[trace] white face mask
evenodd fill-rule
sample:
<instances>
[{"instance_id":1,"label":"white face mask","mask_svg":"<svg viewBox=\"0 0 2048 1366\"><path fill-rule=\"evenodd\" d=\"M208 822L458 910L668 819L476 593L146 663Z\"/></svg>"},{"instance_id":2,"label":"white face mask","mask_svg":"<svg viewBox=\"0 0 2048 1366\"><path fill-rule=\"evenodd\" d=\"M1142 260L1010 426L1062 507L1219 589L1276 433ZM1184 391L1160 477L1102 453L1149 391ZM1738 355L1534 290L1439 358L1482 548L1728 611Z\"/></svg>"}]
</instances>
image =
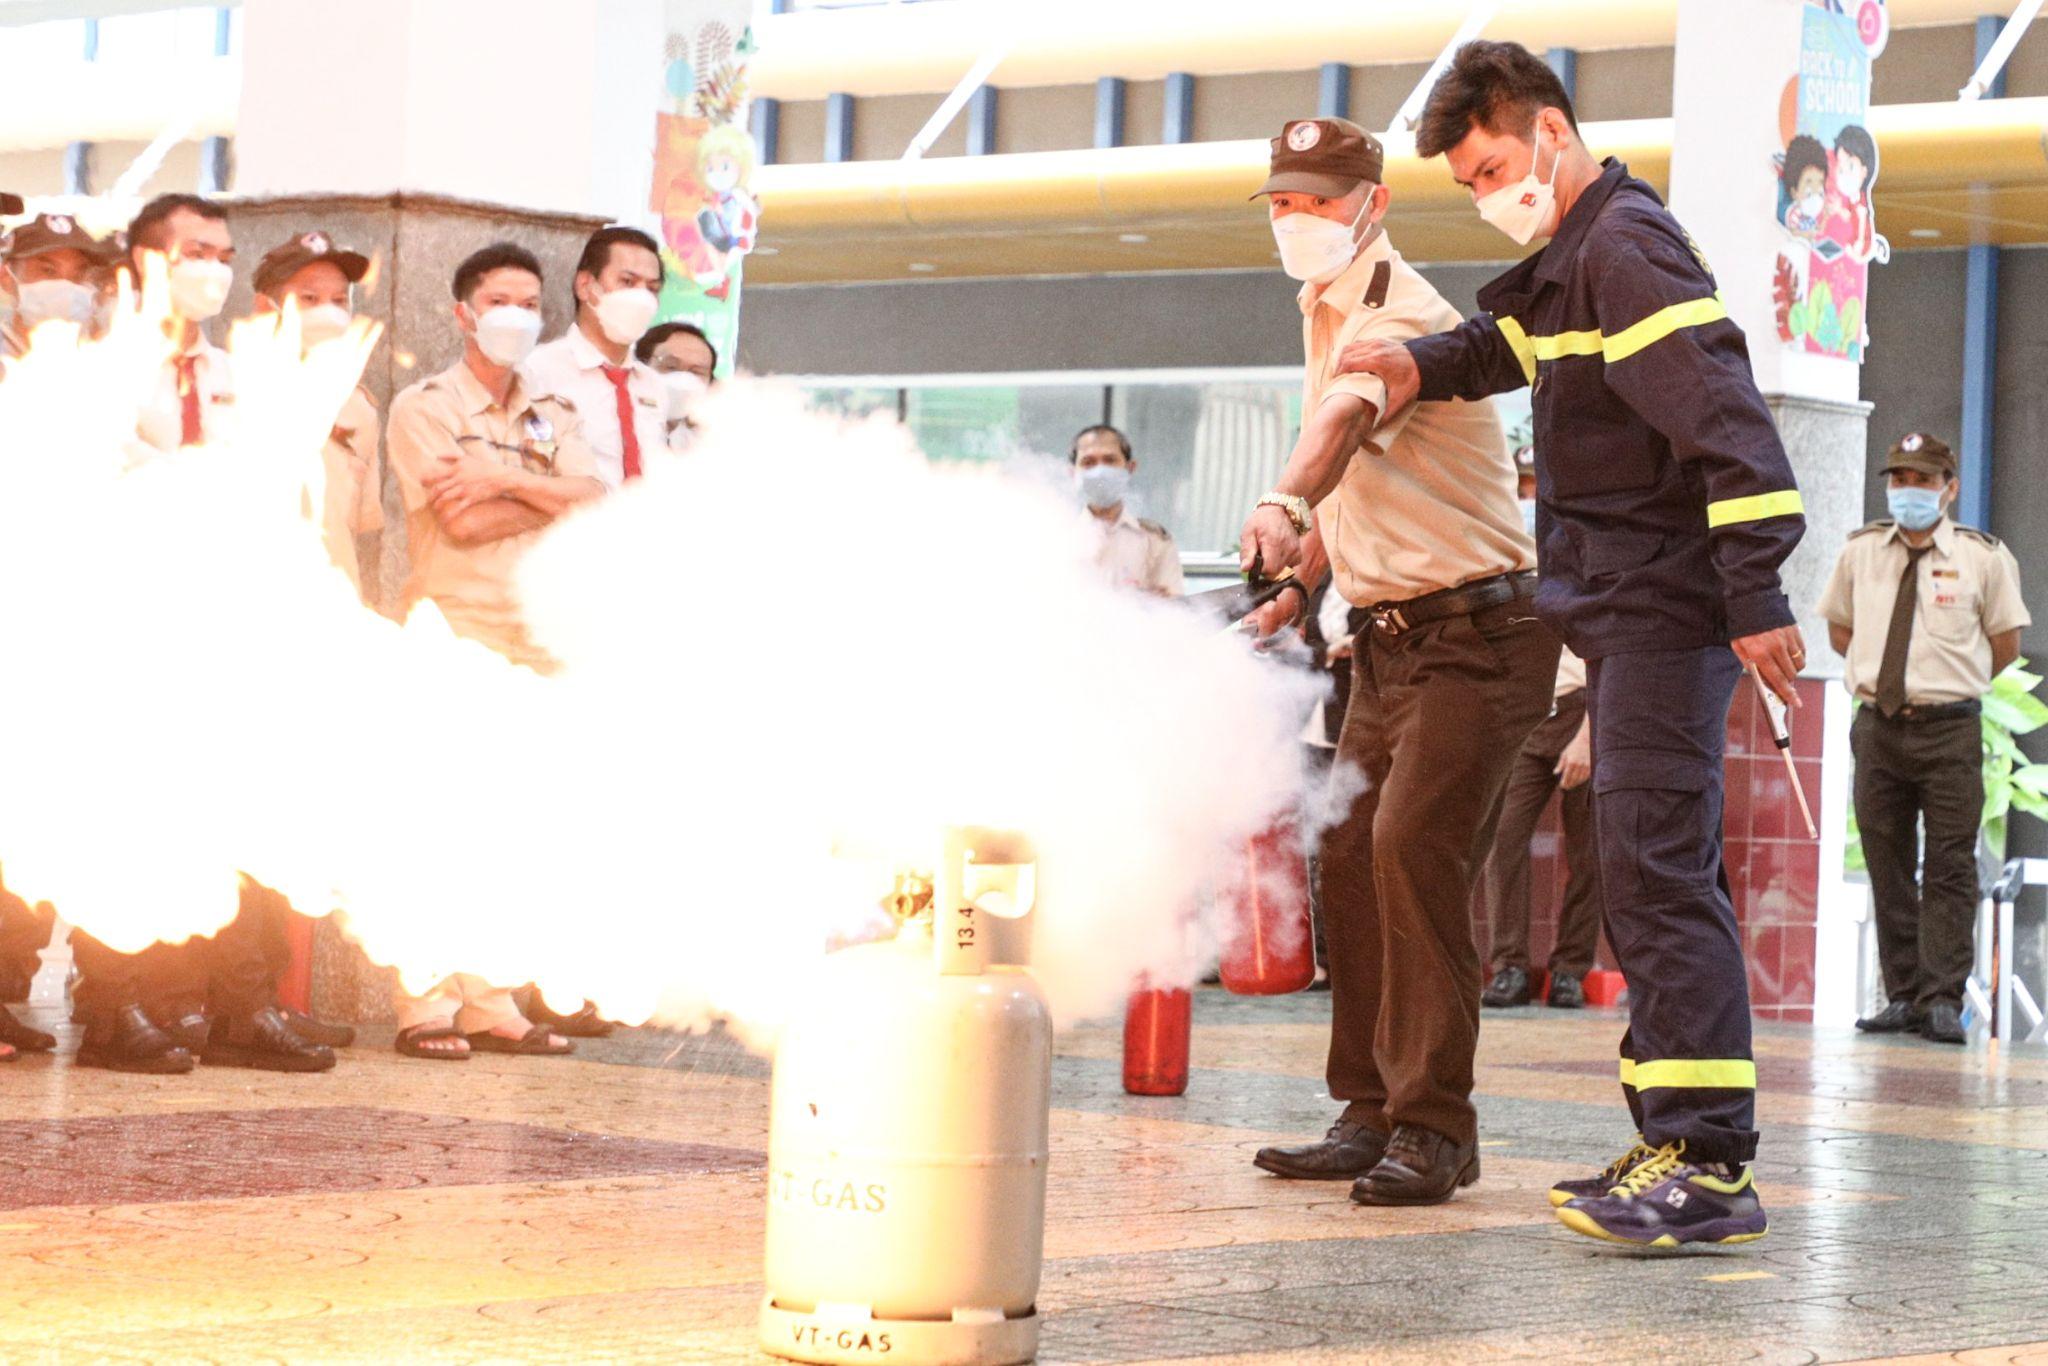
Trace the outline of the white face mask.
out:
<instances>
[{"instance_id":1,"label":"white face mask","mask_svg":"<svg viewBox=\"0 0 2048 1366\"><path fill-rule=\"evenodd\" d=\"M1798 205L1800 213L1808 219L1818 219L1824 204L1824 197L1821 192L1816 191L1798 200Z\"/></svg>"},{"instance_id":2,"label":"white face mask","mask_svg":"<svg viewBox=\"0 0 2048 1366\"><path fill-rule=\"evenodd\" d=\"M709 391L706 383L695 374L687 371L662 372L661 379L665 394L665 413L668 421L679 421L686 417L697 399Z\"/></svg>"},{"instance_id":3,"label":"white face mask","mask_svg":"<svg viewBox=\"0 0 2048 1366\"><path fill-rule=\"evenodd\" d=\"M525 360L537 344L542 325L541 315L537 311L510 305L501 305L476 316L475 338L480 351L491 363L507 367L516 366Z\"/></svg>"},{"instance_id":4,"label":"white face mask","mask_svg":"<svg viewBox=\"0 0 2048 1366\"><path fill-rule=\"evenodd\" d=\"M1306 212L1289 213L1272 221L1272 231L1280 254L1283 271L1291 278L1310 283L1328 283L1342 273L1356 256L1358 243L1353 233L1370 212L1372 204L1369 199L1349 225Z\"/></svg>"},{"instance_id":5,"label":"white face mask","mask_svg":"<svg viewBox=\"0 0 2048 1366\"><path fill-rule=\"evenodd\" d=\"M1859 197L1863 189L1864 171L1859 163L1843 158L1838 163L1836 178L1837 186L1845 197L1852 199Z\"/></svg>"},{"instance_id":6,"label":"white face mask","mask_svg":"<svg viewBox=\"0 0 2048 1366\"><path fill-rule=\"evenodd\" d=\"M1519 504L1522 521L1525 531L1533 537L1535 533L1535 529L1537 505L1534 499L1520 499Z\"/></svg>"},{"instance_id":7,"label":"white face mask","mask_svg":"<svg viewBox=\"0 0 2048 1366\"><path fill-rule=\"evenodd\" d=\"M169 278L172 304L178 316L189 322L204 322L218 315L225 304L233 282L232 267L225 262L182 258L171 267Z\"/></svg>"},{"instance_id":8,"label":"white face mask","mask_svg":"<svg viewBox=\"0 0 2048 1366\"><path fill-rule=\"evenodd\" d=\"M1090 509L1097 511L1107 511L1118 506L1126 499L1132 473L1126 465L1097 465L1077 470L1076 484L1083 500Z\"/></svg>"},{"instance_id":9,"label":"white face mask","mask_svg":"<svg viewBox=\"0 0 2048 1366\"><path fill-rule=\"evenodd\" d=\"M352 321L352 316L348 310L336 304L323 304L301 312L300 320L303 346L309 348L344 335Z\"/></svg>"},{"instance_id":10,"label":"white face mask","mask_svg":"<svg viewBox=\"0 0 2048 1366\"><path fill-rule=\"evenodd\" d=\"M32 328L45 321L62 320L85 326L93 321L98 303L97 292L83 284L61 279L52 279L20 285L17 314L23 327Z\"/></svg>"},{"instance_id":11,"label":"white face mask","mask_svg":"<svg viewBox=\"0 0 2048 1366\"><path fill-rule=\"evenodd\" d=\"M1555 179L1561 159L1561 149L1554 156L1548 181L1539 180L1536 168L1540 153L1540 123L1533 138L1535 144L1530 171L1520 181L1500 188L1478 199L1476 207L1482 219L1500 230L1518 245L1525 245L1538 236L1549 237L1558 225L1558 208L1555 197Z\"/></svg>"},{"instance_id":12,"label":"white face mask","mask_svg":"<svg viewBox=\"0 0 2048 1366\"><path fill-rule=\"evenodd\" d=\"M652 322L658 307L658 299L652 291L640 288L625 288L602 294L594 306L594 313L605 336L616 345L630 345L638 341Z\"/></svg>"}]
</instances>

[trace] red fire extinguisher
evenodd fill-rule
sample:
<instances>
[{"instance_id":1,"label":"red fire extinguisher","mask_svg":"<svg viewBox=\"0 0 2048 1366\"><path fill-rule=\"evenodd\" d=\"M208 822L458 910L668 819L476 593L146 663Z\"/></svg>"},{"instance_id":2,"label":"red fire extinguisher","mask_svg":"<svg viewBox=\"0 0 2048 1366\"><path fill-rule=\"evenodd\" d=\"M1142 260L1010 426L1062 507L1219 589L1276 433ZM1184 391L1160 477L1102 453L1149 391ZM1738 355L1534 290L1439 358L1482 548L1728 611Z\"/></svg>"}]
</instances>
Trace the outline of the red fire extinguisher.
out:
<instances>
[{"instance_id":1,"label":"red fire extinguisher","mask_svg":"<svg viewBox=\"0 0 2048 1366\"><path fill-rule=\"evenodd\" d=\"M1278 995L1304 990L1314 978L1314 955L1307 866L1298 814L1289 811L1249 841L1240 879L1219 897L1224 945L1219 975L1226 989L1239 995Z\"/></svg>"},{"instance_id":2,"label":"red fire extinguisher","mask_svg":"<svg viewBox=\"0 0 2048 1366\"><path fill-rule=\"evenodd\" d=\"M1185 988L1159 988L1143 985L1128 999L1124 1031L1123 1084L1127 1094L1173 1097L1185 1093L1188 1079L1191 1024L1191 992Z\"/></svg>"}]
</instances>

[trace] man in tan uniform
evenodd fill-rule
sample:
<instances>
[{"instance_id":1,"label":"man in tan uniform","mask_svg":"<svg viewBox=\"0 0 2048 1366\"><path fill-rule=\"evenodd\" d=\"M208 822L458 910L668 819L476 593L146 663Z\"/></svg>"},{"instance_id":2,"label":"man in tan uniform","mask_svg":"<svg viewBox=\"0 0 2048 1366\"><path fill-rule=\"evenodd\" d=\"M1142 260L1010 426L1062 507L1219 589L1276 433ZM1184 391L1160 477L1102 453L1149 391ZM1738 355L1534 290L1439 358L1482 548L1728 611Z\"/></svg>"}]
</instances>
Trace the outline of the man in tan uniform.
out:
<instances>
[{"instance_id":1,"label":"man in tan uniform","mask_svg":"<svg viewBox=\"0 0 2048 1366\"><path fill-rule=\"evenodd\" d=\"M576 411L566 399L530 389L517 369L532 351L540 326L541 275L538 260L514 244L499 243L473 254L457 269L455 314L466 338L462 361L408 388L393 401L386 443L406 509L412 563L404 604L431 599L458 634L481 641L518 663L545 670L553 663L531 640L512 595L515 564L544 528L572 507L603 496L594 455L582 437Z\"/></svg>"},{"instance_id":2,"label":"man in tan uniform","mask_svg":"<svg viewBox=\"0 0 2048 1366\"><path fill-rule=\"evenodd\" d=\"M1244 524L1241 559L1269 574L1298 566L1305 593L1283 593L1257 623L1264 633L1290 622L1327 572L1346 601L1373 611L1353 655L1353 685L1336 761L1362 770L1367 789L1322 845L1322 901L1334 1003L1327 1083L1345 1110L1322 1143L1261 1150L1256 1164L1283 1177L1356 1179L1351 1197L1364 1204L1436 1204L1478 1178L1476 1114L1471 1103L1481 975L1468 912L1473 883L1490 849L1509 770L1525 738L1548 711L1560 646L1530 610L1536 554L1517 507L1515 469L1491 403L1421 403L1381 423L1387 393L1375 377L1335 373L1343 346L1365 338L1407 339L1455 327L1459 315L1395 251L1379 225L1388 204L1378 140L1344 119L1292 120L1272 143L1272 174L1264 185L1284 270L1305 287L1300 290L1306 363L1302 433L1277 481Z\"/></svg>"},{"instance_id":3,"label":"man in tan uniform","mask_svg":"<svg viewBox=\"0 0 2048 1366\"><path fill-rule=\"evenodd\" d=\"M1129 485L1136 466L1129 440L1120 430L1106 424L1085 428L1071 443L1070 454L1076 485L1100 536L1096 563L1110 582L1160 596L1180 597L1184 590L1183 569L1172 537L1161 524L1134 516L1126 505Z\"/></svg>"},{"instance_id":4,"label":"man in tan uniform","mask_svg":"<svg viewBox=\"0 0 2048 1366\"><path fill-rule=\"evenodd\" d=\"M519 372L541 332L542 270L537 258L521 247L501 241L472 254L453 277L454 316L464 335L464 355L453 367L408 388L393 400L386 445L404 500L412 562L404 603L432 599L456 633L482 642L515 662L546 672L555 662L532 641L518 609L511 580L518 561L545 528L573 507L604 496L594 454L581 436L575 409L569 401L531 389ZM536 1054L567 1054L569 1040L523 1017L510 990L458 973L424 996L399 998L397 1051L412 1057L455 1058L474 1050Z\"/></svg>"},{"instance_id":5,"label":"man in tan uniform","mask_svg":"<svg viewBox=\"0 0 2048 1366\"><path fill-rule=\"evenodd\" d=\"M361 567L357 539L383 530L379 451L380 417L373 397L359 384L345 400L323 449L325 483L322 516L323 538L332 559L361 593ZM327 233L310 230L266 253L252 280L257 314L282 313L290 302L296 309L304 343L309 348L342 335L353 320L352 288L365 277L370 263L362 254L337 247Z\"/></svg>"},{"instance_id":6,"label":"man in tan uniform","mask_svg":"<svg viewBox=\"0 0 2048 1366\"><path fill-rule=\"evenodd\" d=\"M93 331L101 295L100 278L122 253L110 242L93 236L67 215L40 214L0 238L0 287L14 303L14 314L0 329L0 354L11 360L26 353L29 333L43 321L57 320L75 322L90 336Z\"/></svg>"},{"instance_id":7,"label":"man in tan uniform","mask_svg":"<svg viewBox=\"0 0 2048 1366\"><path fill-rule=\"evenodd\" d=\"M1976 847L1983 803L1980 701L1997 675L2018 656L2021 629L2030 623L2013 553L1987 533L1955 524L1948 515L1958 491L1955 458L1943 441L1912 432L1893 449L1886 471L1891 516L1850 535L1819 605L1835 650L1846 657L1845 685L1861 703L1853 720L1854 805L1875 902L1879 955L1889 1004L1876 1015L1856 1022L1866 1032L1916 1031L1937 1042L1964 1043L1959 1007L1973 957L1973 930L1978 894ZM1918 826L1925 819L1925 854L1922 862Z\"/></svg>"}]
</instances>

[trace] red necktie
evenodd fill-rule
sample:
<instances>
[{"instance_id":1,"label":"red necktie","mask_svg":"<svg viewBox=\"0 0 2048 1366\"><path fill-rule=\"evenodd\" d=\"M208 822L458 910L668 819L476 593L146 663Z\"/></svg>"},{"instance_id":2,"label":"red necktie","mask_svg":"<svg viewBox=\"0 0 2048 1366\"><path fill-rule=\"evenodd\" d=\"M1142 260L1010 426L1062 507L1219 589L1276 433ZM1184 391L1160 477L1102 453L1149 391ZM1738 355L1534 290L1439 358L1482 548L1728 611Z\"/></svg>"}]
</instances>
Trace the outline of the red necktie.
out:
<instances>
[{"instance_id":1,"label":"red necktie","mask_svg":"<svg viewBox=\"0 0 2048 1366\"><path fill-rule=\"evenodd\" d=\"M628 387L630 371L627 367L606 365L601 368L605 376L615 388L617 412L621 434L624 478L630 480L641 476L641 454L636 434L634 406Z\"/></svg>"},{"instance_id":2,"label":"red necktie","mask_svg":"<svg viewBox=\"0 0 2048 1366\"><path fill-rule=\"evenodd\" d=\"M184 354L175 358L181 422L180 447L200 446L204 440L201 400L197 379L197 355Z\"/></svg>"}]
</instances>

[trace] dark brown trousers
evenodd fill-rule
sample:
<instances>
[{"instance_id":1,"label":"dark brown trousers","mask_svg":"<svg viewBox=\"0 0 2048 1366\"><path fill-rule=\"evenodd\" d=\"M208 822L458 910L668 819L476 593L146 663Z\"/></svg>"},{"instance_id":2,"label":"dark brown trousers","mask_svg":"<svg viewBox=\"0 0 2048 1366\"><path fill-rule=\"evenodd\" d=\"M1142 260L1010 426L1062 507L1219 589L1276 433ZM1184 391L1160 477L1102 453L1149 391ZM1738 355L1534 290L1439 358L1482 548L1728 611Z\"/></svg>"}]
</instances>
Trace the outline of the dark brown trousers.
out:
<instances>
[{"instance_id":1,"label":"dark brown trousers","mask_svg":"<svg viewBox=\"0 0 2048 1366\"><path fill-rule=\"evenodd\" d=\"M1854 807L1873 894L1881 969L1888 998L1926 1008L1939 1002L1959 1006L1974 957L1974 932L1979 894L1976 847L1983 806L1981 722L1976 714L1924 721L1886 719L1868 704L1858 710L1851 729ZM1924 858L1920 847L1924 821Z\"/></svg>"},{"instance_id":2,"label":"dark brown trousers","mask_svg":"<svg viewBox=\"0 0 2048 1366\"><path fill-rule=\"evenodd\" d=\"M1480 967L1469 915L1473 885L1493 840L1509 772L1526 738L1549 710L1560 645L1523 600L1390 636L1372 629L1359 637L1350 702L1339 739L1336 782L1344 783L1347 768L1362 771L1368 787L1322 843L1321 877L1332 1003L1332 1033L1327 1076L1331 1096L1346 1103L1345 1118L1386 1132L1399 1123L1417 1125L1463 1143L1476 1139L1476 1115L1470 1100L1479 1017Z\"/></svg>"},{"instance_id":3,"label":"dark brown trousers","mask_svg":"<svg viewBox=\"0 0 2048 1366\"><path fill-rule=\"evenodd\" d=\"M1490 934L1491 968L1530 968L1530 844L1551 793L1561 790L1555 764L1586 719L1586 692L1577 688L1556 699L1554 712L1536 727L1513 763L1495 841L1481 880L1481 904ZM1597 949L1601 911L1597 842L1592 810L1591 780L1560 792L1559 802L1568 878L1548 967L1554 976L1584 977L1592 966Z\"/></svg>"}]
</instances>

